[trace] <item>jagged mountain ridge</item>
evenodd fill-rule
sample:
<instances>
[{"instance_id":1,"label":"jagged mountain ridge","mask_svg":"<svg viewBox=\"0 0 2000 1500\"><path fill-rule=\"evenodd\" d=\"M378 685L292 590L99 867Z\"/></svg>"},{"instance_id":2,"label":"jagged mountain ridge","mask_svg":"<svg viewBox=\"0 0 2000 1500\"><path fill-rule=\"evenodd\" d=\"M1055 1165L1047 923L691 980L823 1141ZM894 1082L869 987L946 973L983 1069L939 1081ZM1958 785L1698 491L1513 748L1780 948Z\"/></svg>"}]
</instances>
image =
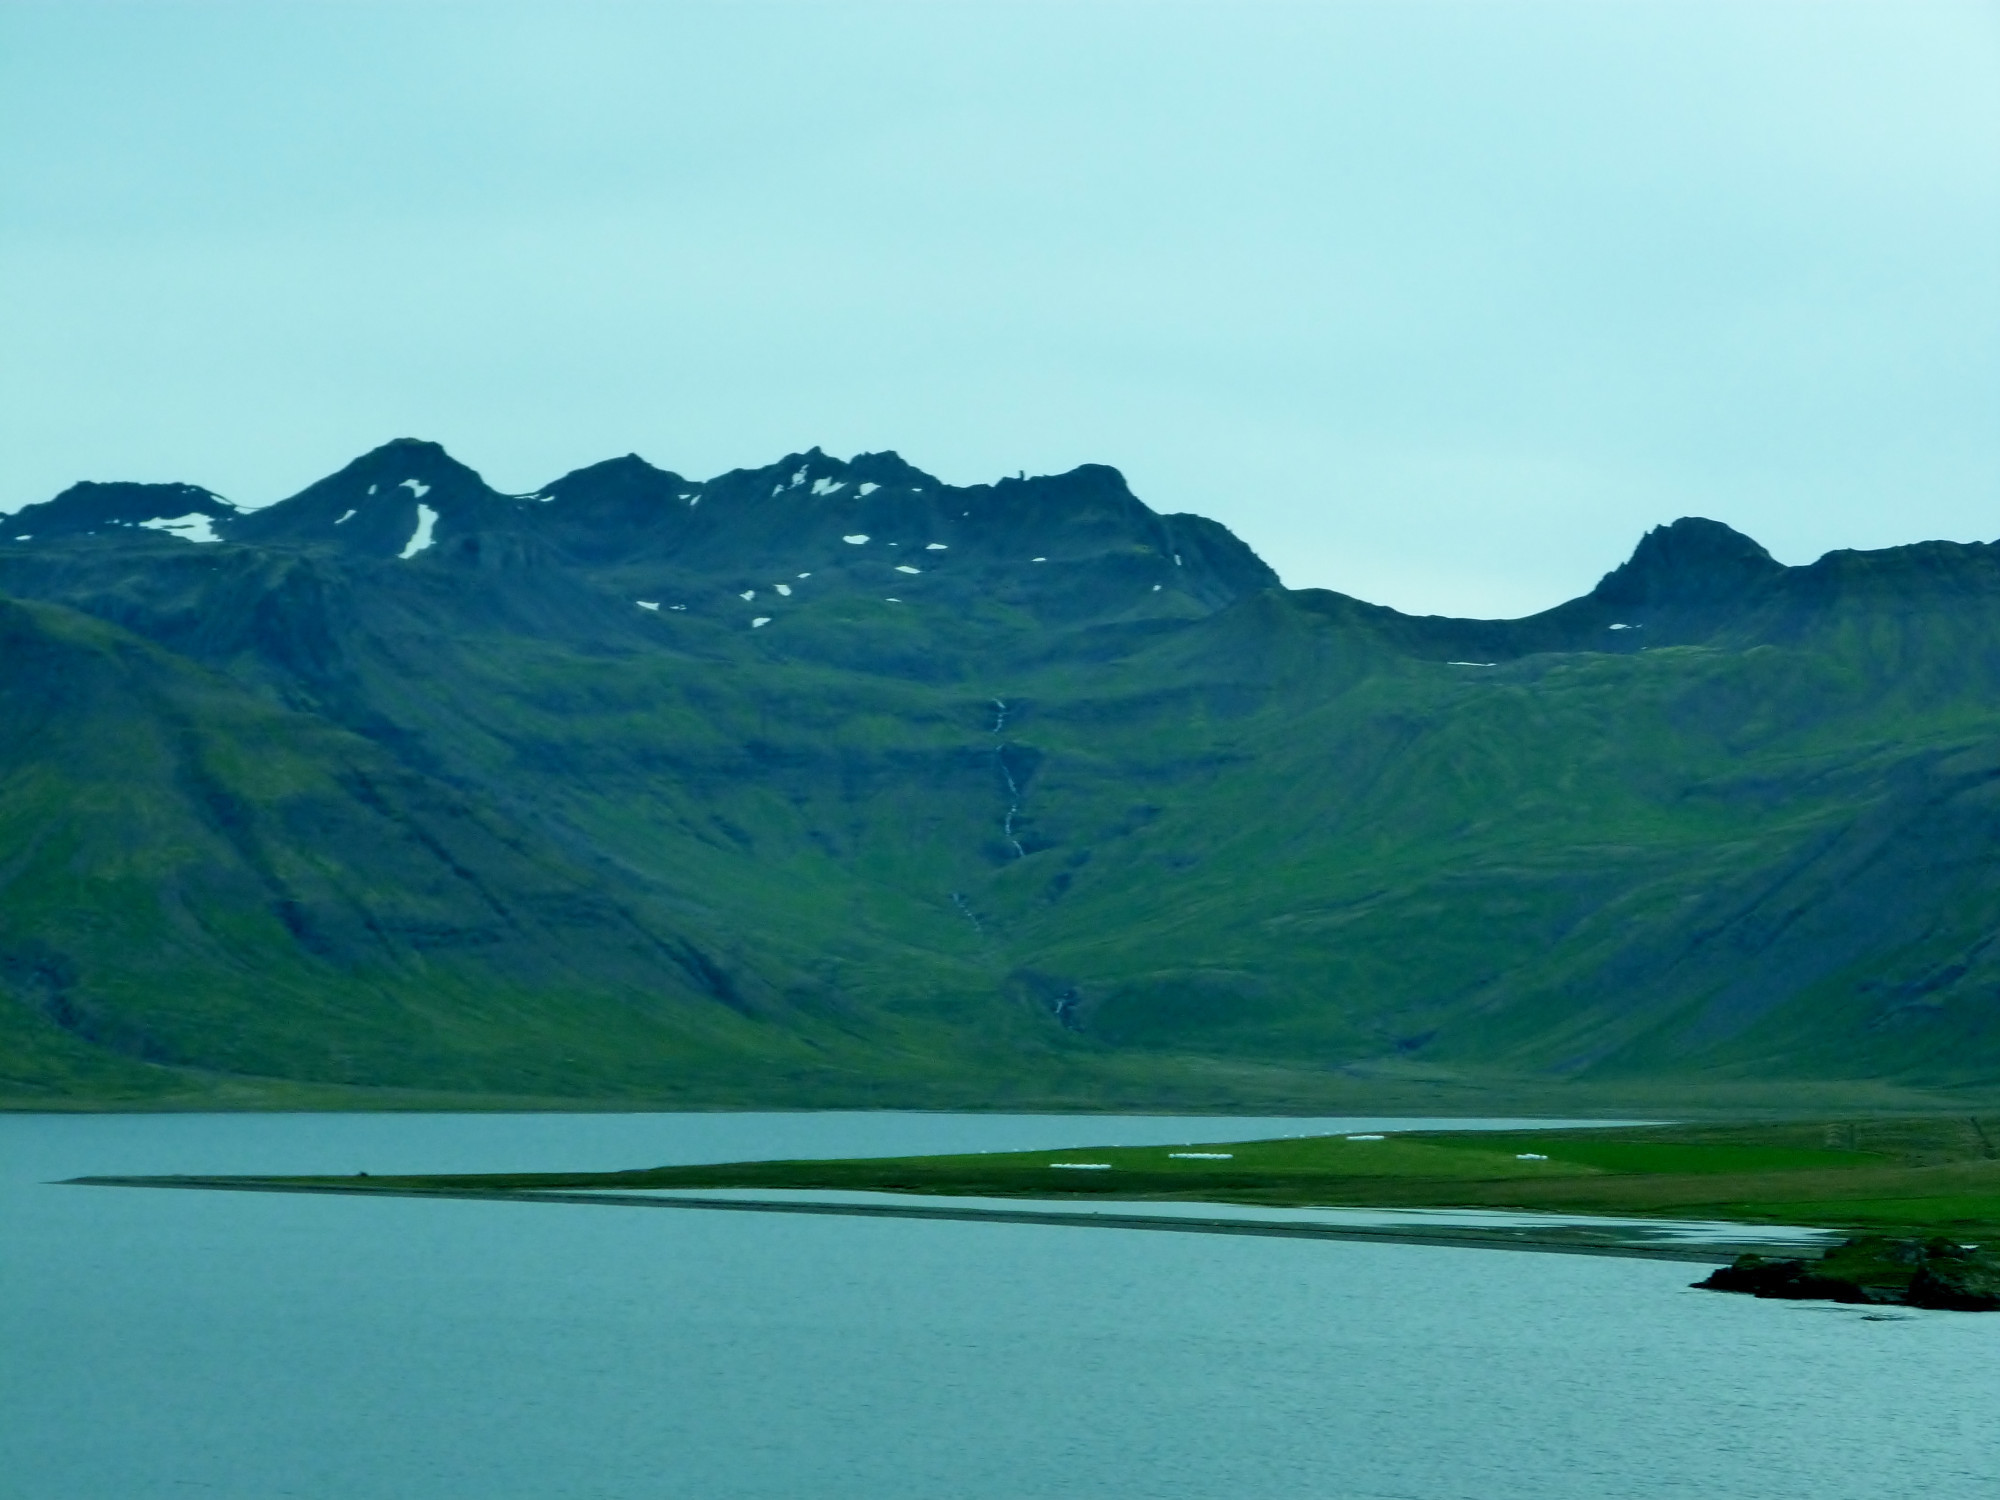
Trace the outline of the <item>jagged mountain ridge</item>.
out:
<instances>
[{"instance_id":1,"label":"jagged mountain ridge","mask_svg":"<svg viewBox=\"0 0 2000 1500\"><path fill-rule=\"evenodd\" d=\"M434 443L398 439L287 499L246 511L197 486L80 483L48 502L24 508L14 518L15 540L51 542L169 523L187 515L209 518L214 539L402 560L434 547L474 556L495 537L529 540L554 548L562 560L587 566L660 564L713 571L777 566L852 536L933 571L959 561L936 554L973 549L985 560L1062 565L1090 556L1151 550L1149 581L1188 590L1210 605L1277 581L1274 573L1222 527L1198 516L1159 516L1135 499L1115 469L1088 464L1066 474L967 487L947 486L888 452L842 462L814 449L765 467L693 482L632 455L575 471L524 497L500 494Z\"/></svg>"},{"instance_id":2,"label":"jagged mountain ridge","mask_svg":"<svg viewBox=\"0 0 2000 1500\"><path fill-rule=\"evenodd\" d=\"M1785 567L1720 523L1687 518L1656 530L1588 595L1523 621L1416 618L1321 590L1292 591L1215 522L1151 512L1108 467L953 488L886 453L839 461L816 450L697 483L629 456L575 471L527 496L502 496L434 444L401 440L276 504L245 511L194 485L81 485L15 515L0 542L9 713L0 737L0 836L21 853L0 869L0 1012L17 1092L186 1087L189 1071L468 1092L699 1100L1301 1102L1387 1078L1528 1080L1537 1089L1645 1076L1866 1079L1971 1087L2000 1059L1986 934L2000 915L1988 756L2000 670L2000 549L1940 542ZM133 764L53 747L127 744ZM65 683L116 680L127 687L80 700Z\"/></svg>"}]
</instances>

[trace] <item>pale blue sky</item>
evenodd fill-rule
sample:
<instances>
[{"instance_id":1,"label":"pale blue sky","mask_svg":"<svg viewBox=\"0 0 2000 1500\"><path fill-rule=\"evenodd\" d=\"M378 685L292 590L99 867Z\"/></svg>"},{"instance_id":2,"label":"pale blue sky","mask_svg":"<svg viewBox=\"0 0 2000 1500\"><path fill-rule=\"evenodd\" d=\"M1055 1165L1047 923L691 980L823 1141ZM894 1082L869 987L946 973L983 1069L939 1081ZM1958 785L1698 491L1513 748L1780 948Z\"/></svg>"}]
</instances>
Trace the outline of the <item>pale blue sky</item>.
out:
<instances>
[{"instance_id":1,"label":"pale blue sky","mask_svg":"<svg viewBox=\"0 0 2000 1500\"><path fill-rule=\"evenodd\" d=\"M393 4L8 2L0 20L0 509L33 502L82 477L198 481L248 504L279 498L390 436L434 437L507 490L628 450L698 477L816 444L840 454L887 447L957 483L1108 461L1157 509L1202 511L1236 528L1295 585L1327 585L1411 610L1521 614L1584 590L1652 524L1694 512L1736 524L1794 563L1836 546L2000 537L2000 7L1990 4L1420 3Z\"/></svg>"}]
</instances>

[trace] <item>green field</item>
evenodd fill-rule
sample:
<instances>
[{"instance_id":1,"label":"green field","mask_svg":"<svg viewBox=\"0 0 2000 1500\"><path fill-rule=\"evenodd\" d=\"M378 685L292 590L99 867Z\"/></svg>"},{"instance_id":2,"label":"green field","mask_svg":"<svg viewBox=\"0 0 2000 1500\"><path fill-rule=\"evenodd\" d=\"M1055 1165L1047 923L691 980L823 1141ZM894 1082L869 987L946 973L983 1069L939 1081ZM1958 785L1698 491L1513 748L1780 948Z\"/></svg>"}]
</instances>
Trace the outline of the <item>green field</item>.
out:
<instances>
[{"instance_id":1,"label":"green field","mask_svg":"<svg viewBox=\"0 0 2000 1500\"><path fill-rule=\"evenodd\" d=\"M724 1188L813 1189L1046 1200L1171 1201L1278 1206L1465 1207L1673 1219L1706 1219L1974 1237L2000 1235L2000 1161L1990 1143L2000 1132L2000 1120L1964 1116L1518 1132L1396 1132L1383 1139L1322 1136L1243 1142L872 1159L749 1162L602 1173L491 1174L407 1177L258 1179L265 1182L392 1192L515 1192Z\"/></svg>"}]
</instances>

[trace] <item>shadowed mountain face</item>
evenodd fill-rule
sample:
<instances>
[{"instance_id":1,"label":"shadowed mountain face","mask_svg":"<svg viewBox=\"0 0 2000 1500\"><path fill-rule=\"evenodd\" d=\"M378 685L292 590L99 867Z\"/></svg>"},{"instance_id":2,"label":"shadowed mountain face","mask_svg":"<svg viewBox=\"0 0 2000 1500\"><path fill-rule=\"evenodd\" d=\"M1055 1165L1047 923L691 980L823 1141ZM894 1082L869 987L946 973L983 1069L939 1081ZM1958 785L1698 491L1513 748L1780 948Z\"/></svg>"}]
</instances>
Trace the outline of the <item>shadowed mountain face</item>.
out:
<instances>
[{"instance_id":1,"label":"shadowed mountain face","mask_svg":"<svg viewBox=\"0 0 2000 1500\"><path fill-rule=\"evenodd\" d=\"M1655 530L1588 595L1522 621L1415 618L1317 589L1291 592L1223 526L1147 509L1112 468L954 488L889 455L802 455L696 482L627 456L507 497L432 443L398 440L282 502L248 511L192 485L80 484L0 528L0 1090L15 1099L145 1097L328 1085L542 1098L748 1103L1329 1105L1398 1089L1556 1099L1637 1086L1988 1088L2000 1059L2000 548L1934 543L1786 568L1726 525L1690 518Z\"/></svg>"}]
</instances>

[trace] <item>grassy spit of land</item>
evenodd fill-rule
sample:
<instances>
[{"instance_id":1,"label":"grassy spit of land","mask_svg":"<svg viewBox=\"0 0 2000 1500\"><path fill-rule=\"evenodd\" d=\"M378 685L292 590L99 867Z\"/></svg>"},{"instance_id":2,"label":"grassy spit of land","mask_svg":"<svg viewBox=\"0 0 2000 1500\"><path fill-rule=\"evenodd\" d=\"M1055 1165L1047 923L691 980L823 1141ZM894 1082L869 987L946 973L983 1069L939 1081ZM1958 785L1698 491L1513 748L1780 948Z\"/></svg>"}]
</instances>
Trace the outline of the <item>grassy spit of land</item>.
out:
<instances>
[{"instance_id":1,"label":"grassy spit of land","mask_svg":"<svg viewBox=\"0 0 2000 1500\"><path fill-rule=\"evenodd\" d=\"M811 1189L1047 1200L1172 1201L1281 1207L1474 1208L1816 1226L1856 1233L1941 1234L1962 1239L2000 1237L2000 1117L1931 1117L1547 1130L1525 1132L1437 1131L922 1157L746 1162L601 1173L469 1174L388 1177L201 1179L208 1186L261 1185L395 1193L522 1193L682 1189Z\"/></svg>"}]
</instances>

